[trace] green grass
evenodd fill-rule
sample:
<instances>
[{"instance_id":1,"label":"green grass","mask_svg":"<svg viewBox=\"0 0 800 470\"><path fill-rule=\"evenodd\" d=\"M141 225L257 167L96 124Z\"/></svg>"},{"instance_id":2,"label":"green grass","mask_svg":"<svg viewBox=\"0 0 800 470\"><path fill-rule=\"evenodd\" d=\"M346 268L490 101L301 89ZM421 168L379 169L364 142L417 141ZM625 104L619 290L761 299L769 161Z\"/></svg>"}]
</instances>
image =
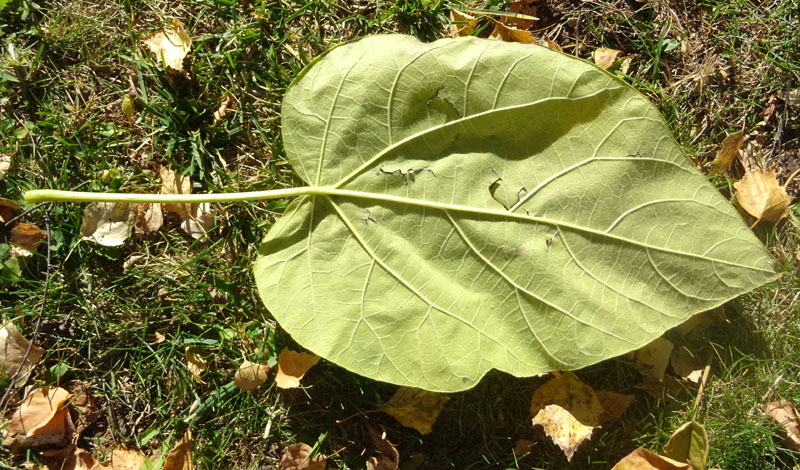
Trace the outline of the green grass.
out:
<instances>
[{"instance_id":1,"label":"green grass","mask_svg":"<svg viewBox=\"0 0 800 470\"><path fill-rule=\"evenodd\" d=\"M173 217L159 233L134 236L121 248L104 248L79 240L82 204L55 204L50 207L52 275L38 342L49 351L30 379L36 385L90 383L104 414L85 434L85 445L97 458L124 444L148 452L172 446L190 425L196 437L196 467L256 469L277 465L284 445L301 441L332 457L328 468L362 468L372 446L366 425L385 429L407 468L608 468L639 444L659 452L673 430L692 416L696 390L692 387L665 390L655 399L636 387L642 378L628 359L618 358L577 372L590 385L636 395L637 401L620 420L598 431L568 465L559 450L530 422L529 403L532 390L547 378L518 379L494 372L472 390L451 397L431 434L422 436L377 410L396 388L356 376L327 362L314 367L305 378L306 389L282 391L268 384L251 394L228 386L241 360L266 358L273 367L282 347L295 346L257 299L251 267L259 241L286 206L287 201L233 204L217 207L217 226L198 242L183 235ZM300 183L284 159L279 122L280 103L286 87L308 61L338 42L376 33L403 31L427 41L445 36L448 3L440 1L234 1L97 3L65 0L37 4L27 0L13 0L0 7L0 111L0 152L14 157L13 169L0 182L0 196L20 201L23 191L41 188L158 192L158 165L188 173L197 191L247 191L287 187ZM758 6L745 0L698 2L540 2L541 28L570 52L587 59L595 47L612 47L633 58L628 80L658 104L678 139L701 168L708 165L724 135L744 126L766 164L793 170L790 155L798 155L798 121L781 117L784 92L800 83L800 44L796 34L798 11L789 0ZM792 468L798 457L783 449L775 427L760 411L763 401L779 397L800 403L800 323L798 319L800 223L795 214L777 225L761 224L755 230L777 258L783 279L726 306L729 321L685 336L670 331L672 341L712 359L712 374L697 414L712 438L709 466L734 469ZM45 264L44 249L25 266L20 282L0 287L2 319L24 321L23 332L29 336L42 308ZM180 18L193 38L190 78L170 77L140 44L140 37L163 26L170 16ZM183 363L186 346L210 362L202 383L195 381ZM212 114L230 93L235 99L226 119L215 123ZM517 457L511 452L518 438L536 442L530 455ZM126 119L121 106L125 94L136 99L133 121ZM506 2L464 2L466 7L506 10ZM776 113L757 128L770 96L777 97ZM15 466L27 458L1 449L0 462ZM46 205L24 218L43 227ZM731 195L733 179L715 177L722 193ZM705 63L714 64L706 76L700 72ZM779 128L783 129L779 147L773 140ZM119 173L104 181L105 169Z\"/></svg>"}]
</instances>

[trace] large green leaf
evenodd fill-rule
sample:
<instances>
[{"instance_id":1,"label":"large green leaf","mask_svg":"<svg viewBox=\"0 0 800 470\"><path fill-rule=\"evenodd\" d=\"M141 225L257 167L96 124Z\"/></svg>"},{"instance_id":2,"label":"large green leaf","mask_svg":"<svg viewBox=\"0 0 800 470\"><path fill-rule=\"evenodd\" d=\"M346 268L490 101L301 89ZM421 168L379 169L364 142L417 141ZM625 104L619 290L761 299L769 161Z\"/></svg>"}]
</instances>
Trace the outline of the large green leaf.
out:
<instances>
[{"instance_id":1,"label":"large green leaf","mask_svg":"<svg viewBox=\"0 0 800 470\"><path fill-rule=\"evenodd\" d=\"M260 249L254 272L262 300L280 323L301 345L341 366L374 379L440 391L471 388L488 370L497 369L519 376L579 368L640 347L698 311L709 309L775 278L771 258L728 203L682 153L656 109L628 84L586 62L542 47L466 38L424 44L405 36L374 36L337 48L310 65L291 86L283 102L282 123L287 156L299 175L312 186L311 194L296 199L270 231Z\"/></svg>"}]
</instances>

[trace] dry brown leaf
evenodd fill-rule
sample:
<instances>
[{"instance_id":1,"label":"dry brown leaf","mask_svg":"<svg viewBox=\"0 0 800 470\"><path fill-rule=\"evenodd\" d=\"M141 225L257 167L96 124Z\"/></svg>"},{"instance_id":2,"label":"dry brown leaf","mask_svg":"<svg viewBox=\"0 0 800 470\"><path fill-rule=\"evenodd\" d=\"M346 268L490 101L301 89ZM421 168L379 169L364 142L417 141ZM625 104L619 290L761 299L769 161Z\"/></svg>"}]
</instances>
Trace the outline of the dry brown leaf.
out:
<instances>
[{"instance_id":1,"label":"dry brown leaf","mask_svg":"<svg viewBox=\"0 0 800 470\"><path fill-rule=\"evenodd\" d=\"M73 393L74 397L70 402L70 413L71 419L74 424L76 433L80 434L86 429L102 414L97 405L90 391L88 386L84 385L77 390L73 388Z\"/></svg>"},{"instance_id":2,"label":"dry brown leaf","mask_svg":"<svg viewBox=\"0 0 800 470\"><path fill-rule=\"evenodd\" d=\"M706 329L717 323L727 323L731 322L727 319L724 306L720 306L713 309L695 314L679 326L679 329L682 334L687 334L698 328Z\"/></svg>"},{"instance_id":3,"label":"dry brown leaf","mask_svg":"<svg viewBox=\"0 0 800 470\"><path fill-rule=\"evenodd\" d=\"M63 445L69 441L72 425L69 421L69 413L66 404L73 394L62 388L56 387L38 389L31 391L14 414L9 425L5 430L5 439L3 444L8 447L23 447L27 448L45 445Z\"/></svg>"},{"instance_id":4,"label":"dry brown leaf","mask_svg":"<svg viewBox=\"0 0 800 470\"><path fill-rule=\"evenodd\" d=\"M135 232L143 234L156 232L163 226L163 215L161 205L157 203L153 204L142 204L136 203L131 205L131 209L134 214L134 224Z\"/></svg>"},{"instance_id":5,"label":"dry brown leaf","mask_svg":"<svg viewBox=\"0 0 800 470\"><path fill-rule=\"evenodd\" d=\"M170 450L163 465L162 470L192 470L193 466L192 455L193 439L190 431L187 430L179 443Z\"/></svg>"},{"instance_id":6,"label":"dry brown leaf","mask_svg":"<svg viewBox=\"0 0 800 470\"><path fill-rule=\"evenodd\" d=\"M688 349L679 348L672 351L670 358L670 365L677 376L681 378L692 382L698 384L702 378L703 372L705 366L702 361L697 358Z\"/></svg>"},{"instance_id":7,"label":"dry brown leaf","mask_svg":"<svg viewBox=\"0 0 800 470\"><path fill-rule=\"evenodd\" d=\"M253 391L266 381L267 375L269 368L266 364L253 363L249 361L245 360L235 374L234 379L235 386L246 391Z\"/></svg>"},{"instance_id":8,"label":"dry brown leaf","mask_svg":"<svg viewBox=\"0 0 800 470\"><path fill-rule=\"evenodd\" d=\"M569 461L572 457L576 449L582 442L590 437L594 428L600 425L600 418L604 411L603 407L595 391L589 386L584 383L572 372L563 372L536 389L532 397L530 410L534 416L533 425L543 425L546 434L562 449Z\"/></svg>"},{"instance_id":9,"label":"dry brown leaf","mask_svg":"<svg viewBox=\"0 0 800 470\"><path fill-rule=\"evenodd\" d=\"M779 400L769 403L766 407L766 412L776 423L780 425L784 434L784 442L787 448L800 452L800 415L794 405L790 402L786 400Z\"/></svg>"},{"instance_id":10,"label":"dry brown leaf","mask_svg":"<svg viewBox=\"0 0 800 470\"><path fill-rule=\"evenodd\" d=\"M640 369L640 371L658 380L662 380L668 364L673 347L673 344L668 340L660 337L635 352L635 357Z\"/></svg>"},{"instance_id":11,"label":"dry brown leaf","mask_svg":"<svg viewBox=\"0 0 800 470\"><path fill-rule=\"evenodd\" d=\"M449 25L448 30L450 37L460 37L469 36L474 30L477 25L477 20L475 17L451 8L450 13L450 20L451 24Z\"/></svg>"},{"instance_id":12,"label":"dry brown leaf","mask_svg":"<svg viewBox=\"0 0 800 470\"><path fill-rule=\"evenodd\" d=\"M188 346L185 349L185 357L187 369L190 371L192 375L198 382L202 382L201 377L203 373L207 368L207 361L194 354Z\"/></svg>"},{"instance_id":13,"label":"dry brown leaf","mask_svg":"<svg viewBox=\"0 0 800 470\"><path fill-rule=\"evenodd\" d=\"M38 251L38 247L45 241L47 236L45 232L35 225L24 223L18 223L10 232L9 240L12 245L11 251L12 255L16 256L27 257Z\"/></svg>"},{"instance_id":14,"label":"dry brown leaf","mask_svg":"<svg viewBox=\"0 0 800 470\"><path fill-rule=\"evenodd\" d=\"M596 65L602 69L607 70L612 67L618 55L621 51L613 49L607 48L597 48L592 54L593 60Z\"/></svg>"},{"instance_id":15,"label":"dry brown leaf","mask_svg":"<svg viewBox=\"0 0 800 470\"><path fill-rule=\"evenodd\" d=\"M537 8L534 4L539 0L522 0L518 1L514 1L508 5L508 13L518 13L535 19L523 18L517 18L509 17L503 18L503 22L507 25L515 27L522 30L526 30L533 27L538 18L536 18L537 12Z\"/></svg>"},{"instance_id":16,"label":"dry brown leaf","mask_svg":"<svg viewBox=\"0 0 800 470\"><path fill-rule=\"evenodd\" d=\"M580 444L590 438L596 426L589 426L582 423L574 417L572 413L558 405L548 405L540 409L533 419L533 425L541 425L545 433L564 453L569 462Z\"/></svg>"},{"instance_id":17,"label":"dry brown leaf","mask_svg":"<svg viewBox=\"0 0 800 470\"><path fill-rule=\"evenodd\" d=\"M740 206L751 215L756 218L756 222L763 220L775 222L788 215L788 207L790 203L790 199L783 188L777 182L774 167L765 171L756 170L745 174L741 181L734 184L736 191L736 199Z\"/></svg>"},{"instance_id":18,"label":"dry brown leaf","mask_svg":"<svg viewBox=\"0 0 800 470\"><path fill-rule=\"evenodd\" d=\"M80 229L81 240L91 240L101 245L108 246L121 246L129 236L134 223L134 216L128 204L107 202L89 203L85 208Z\"/></svg>"},{"instance_id":19,"label":"dry brown leaf","mask_svg":"<svg viewBox=\"0 0 800 470\"><path fill-rule=\"evenodd\" d=\"M162 181L162 185L161 194L191 194L192 189L189 175L179 176L173 171L163 166L159 168L159 174ZM187 203L181 204L163 203L162 207L164 211L175 213L183 220L187 219L193 212L191 204Z\"/></svg>"},{"instance_id":20,"label":"dry brown leaf","mask_svg":"<svg viewBox=\"0 0 800 470\"><path fill-rule=\"evenodd\" d=\"M94 465L91 470L99 470L103 469L118 470L141 470L146 463L146 456L140 451L135 449L123 448L117 448L112 450L109 460Z\"/></svg>"},{"instance_id":21,"label":"dry brown leaf","mask_svg":"<svg viewBox=\"0 0 800 470\"><path fill-rule=\"evenodd\" d=\"M609 423L620 417L634 401L634 396L630 395L622 394L606 390L600 390L596 392L598 399L603 407L603 411L599 418L599 424L604 425Z\"/></svg>"},{"instance_id":22,"label":"dry brown leaf","mask_svg":"<svg viewBox=\"0 0 800 470\"><path fill-rule=\"evenodd\" d=\"M172 19L170 23L163 29L150 34L143 38L144 45L155 55L158 60L162 60L166 66L168 71L184 74L183 62L185 57L191 50L191 40L180 21L176 19Z\"/></svg>"},{"instance_id":23,"label":"dry brown leaf","mask_svg":"<svg viewBox=\"0 0 800 470\"><path fill-rule=\"evenodd\" d=\"M311 459L310 455L313 449L308 445L304 443L298 443L286 447L280 462L280 466L281 470L326 470L326 457L318 454Z\"/></svg>"},{"instance_id":24,"label":"dry brown leaf","mask_svg":"<svg viewBox=\"0 0 800 470\"><path fill-rule=\"evenodd\" d=\"M638 448L625 457L614 466L611 470L693 470L689 464L681 463L665 457L656 454L648 450L642 448Z\"/></svg>"},{"instance_id":25,"label":"dry brown leaf","mask_svg":"<svg viewBox=\"0 0 800 470\"><path fill-rule=\"evenodd\" d=\"M29 346L30 342L20 334L13 323L6 323L0 330L0 366L3 372L10 377L17 371L22 363ZM20 387L25 384L30 374L31 370L39 361L46 350L34 345L31 349L26 361L15 381L13 386Z\"/></svg>"},{"instance_id":26,"label":"dry brown leaf","mask_svg":"<svg viewBox=\"0 0 800 470\"><path fill-rule=\"evenodd\" d=\"M711 168L709 175L723 174L729 170L733 162L738 155L741 146L743 142L743 132L739 131L729 135L724 139L716 158L711 164Z\"/></svg>"},{"instance_id":27,"label":"dry brown leaf","mask_svg":"<svg viewBox=\"0 0 800 470\"><path fill-rule=\"evenodd\" d=\"M85 450L76 446L75 444L70 444L65 447L56 449L49 449L42 452L43 461L47 464L48 468L60 470L89 470L97 467L91 455Z\"/></svg>"},{"instance_id":28,"label":"dry brown leaf","mask_svg":"<svg viewBox=\"0 0 800 470\"><path fill-rule=\"evenodd\" d=\"M12 163L12 159L11 156L4 154L0 154L0 180L2 180L7 172L9 171Z\"/></svg>"},{"instance_id":29,"label":"dry brown leaf","mask_svg":"<svg viewBox=\"0 0 800 470\"><path fill-rule=\"evenodd\" d=\"M367 470L397 470L399 465L399 454L395 446L386 438L385 434L379 433L370 426L367 426L372 440L375 446L375 450L378 452L378 456L372 456L367 460L366 465Z\"/></svg>"},{"instance_id":30,"label":"dry brown leaf","mask_svg":"<svg viewBox=\"0 0 800 470\"><path fill-rule=\"evenodd\" d=\"M532 451L533 447L536 445L536 441L529 440L525 439L518 439L515 443L514 449L513 451L516 456L520 457Z\"/></svg>"},{"instance_id":31,"label":"dry brown leaf","mask_svg":"<svg viewBox=\"0 0 800 470\"><path fill-rule=\"evenodd\" d=\"M14 218L17 212L21 210L21 206L15 202L11 200L4 198L0 197L0 223L5 223L9 221Z\"/></svg>"},{"instance_id":32,"label":"dry brown leaf","mask_svg":"<svg viewBox=\"0 0 800 470\"><path fill-rule=\"evenodd\" d=\"M446 402L451 398L447 395L409 387L400 387L390 399L380 408L392 416L404 426L416 429L422 434L427 434L432 431L432 427Z\"/></svg>"},{"instance_id":33,"label":"dry brown leaf","mask_svg":"<svg viewBox=\"0 0 800 470\"><path fill-rule=\"evenodd\" d=\"M533 36L531 32L514 28L508 27L499 22L495 22L494 29L488 39L501 40L506 42L537 43L537 41Z\"/></svg>"},{"instance_id":34,"label":"dry brown leaf","mask_svg":"<svg viewBox=\"0 0 800 470\"><path fill-rule=\"evenodd\" d=\"M280 353L278 359L278 370L275 379L276 386L280 388L295 388L300 386L300 381L307 371L319 361L319 357L310 353L304 352L297 352L284 348Z\"/></svg>"}]
</instances>

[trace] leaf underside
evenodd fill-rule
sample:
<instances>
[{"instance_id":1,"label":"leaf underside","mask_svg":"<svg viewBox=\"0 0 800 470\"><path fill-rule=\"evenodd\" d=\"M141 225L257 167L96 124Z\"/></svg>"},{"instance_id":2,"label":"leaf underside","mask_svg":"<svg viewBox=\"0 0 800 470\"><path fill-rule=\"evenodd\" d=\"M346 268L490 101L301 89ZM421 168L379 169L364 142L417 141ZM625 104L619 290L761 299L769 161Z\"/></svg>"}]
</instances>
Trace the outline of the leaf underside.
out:
<instances>
[{"instance_id":1,"label":"leaf underside","mask_svg":"<svg viewBox=\"0 0 800 470\"><path fill-rule=\"evenodd\" d=\"M294 200L263 241L254 269L261 300L284 328L304 347L350 370L377 380L438 391L456 391L472 387L492 368L520 376L580 368L643 346L680 322L776 278L772 260L735 211L683 154L655 107L629 85L585 61L538 46L468 38L446 39L426 44L404 35L372 36L334 49L307 67L286 93L282 109L282 126L287 157L299 175L318 192Z\"/></svg>"}]
</instances>

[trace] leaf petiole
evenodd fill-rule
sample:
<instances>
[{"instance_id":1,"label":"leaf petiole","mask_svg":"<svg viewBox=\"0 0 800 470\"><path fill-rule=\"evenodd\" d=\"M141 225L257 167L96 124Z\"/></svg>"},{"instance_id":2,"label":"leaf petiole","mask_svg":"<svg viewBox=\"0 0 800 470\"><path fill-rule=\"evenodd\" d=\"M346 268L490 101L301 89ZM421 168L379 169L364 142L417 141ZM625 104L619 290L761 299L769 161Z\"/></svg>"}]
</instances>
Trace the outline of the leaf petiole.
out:
<instances>
[{"instance_id":1,"label":"leaf petiole","mask_svg":"<svg viewBox=\"0 0 800 470\"><path fill-rule=\"evenodd\" d=\"M24 193L25 203L54 202L111 202L134 203L210 203L265 200L299 196L304 195L325 194L329 192L327 187L308 187L278 189L274 190L230 193L192 194L138 194L87 192L55 190L34 190Z\"/></svg>"}]
</instances>

